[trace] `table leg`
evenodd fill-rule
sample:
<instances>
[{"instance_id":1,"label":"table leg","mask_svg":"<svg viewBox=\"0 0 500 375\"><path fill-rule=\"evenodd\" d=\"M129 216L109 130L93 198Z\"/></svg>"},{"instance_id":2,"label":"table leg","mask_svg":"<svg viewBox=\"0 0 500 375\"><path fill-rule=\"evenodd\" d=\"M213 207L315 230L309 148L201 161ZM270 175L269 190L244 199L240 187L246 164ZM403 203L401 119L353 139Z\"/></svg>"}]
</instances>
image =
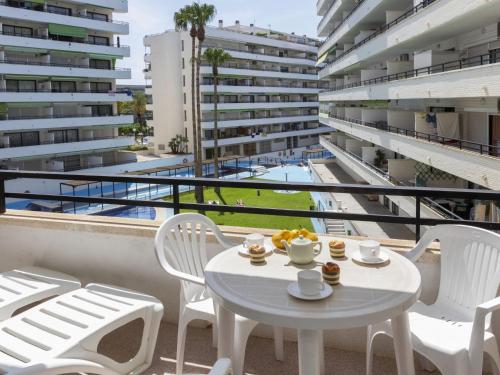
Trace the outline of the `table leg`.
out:
<instances>
[{"instance_id":1,"label":"table leg","mask_svg":"<svg viewBox=\"0 0 500 375\"><path fill-rule=\"evenodd\" d=\"M233 313L219 305L218 308L218 317L217 315L218 323L218 358L232 358L233 345L234 337L235 317L234 313Z\"/></svg>"},{"instance_id":2,"label":"table leg","mask_svg":"<svg viewBox=\"0 0 500 375\"><path fill-rule=\"evenodd\" d=\"M299 372L300 375L320 375L320 346L322 331L301 329L298 332Z\"/></svg>"},{"instance_id":3,"label":"table leg","mask_svg":"<svg viewBox=\"0 0 500 375\"><path fill-rule=\"evenodd\" d=\"M396 361L399 375L415 375L413 349L410 330L408 313L404 312L398 316L391 319L394 341Z\"/></svg>"}]
</instances>

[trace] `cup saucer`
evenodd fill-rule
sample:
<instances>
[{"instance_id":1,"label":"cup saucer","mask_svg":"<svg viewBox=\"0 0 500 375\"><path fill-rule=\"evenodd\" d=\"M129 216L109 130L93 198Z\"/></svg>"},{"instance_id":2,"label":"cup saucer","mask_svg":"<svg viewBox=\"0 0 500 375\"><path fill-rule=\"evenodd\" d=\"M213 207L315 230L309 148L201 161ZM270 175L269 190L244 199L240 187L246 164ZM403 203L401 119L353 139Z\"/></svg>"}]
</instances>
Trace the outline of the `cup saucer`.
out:
<instances>
[{"instance_id":1,"label":"cup saucer","mask_svg":"<svg viewBox=\"0 0 500 375\"><path fill-rule=\"evenodd\" d=\"M291 282L287 288L287 292L292 296L299 299L304 300L309 300L311 301L324 299L332 295L333 291L332 287L324 282L324 289L319 292L318 294L314 295L306 295L301 292L297 282Z\"/></svg>"},{"instance_id":2,"label":"cup saucer","mask_svg":"<svg viewBox=\"0 0 500 375\"><path fill-rule=\"evenodd\" d=\"M364 258L361 254L359 250L356 250L351 256L354 261L365 264L373 265L377 265L386 263L390 259L388 253L382 250L380 252L378 257L370 259L366 258Z\"/></svg>"}]
</instances>

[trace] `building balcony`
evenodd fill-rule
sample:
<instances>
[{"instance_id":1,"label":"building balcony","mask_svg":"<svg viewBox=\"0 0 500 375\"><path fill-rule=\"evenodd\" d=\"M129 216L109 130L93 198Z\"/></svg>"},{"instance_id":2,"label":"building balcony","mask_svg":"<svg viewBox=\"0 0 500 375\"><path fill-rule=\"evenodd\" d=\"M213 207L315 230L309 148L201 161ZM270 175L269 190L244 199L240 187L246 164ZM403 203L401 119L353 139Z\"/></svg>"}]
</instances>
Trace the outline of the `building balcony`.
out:
<instances>
[{"instance_id":1,"label":"building balcony","mask_svg":"<svg viewBox=\"0 0 500 375\"><path fill-rule=\"evenodd\" d=\"M68 2L89 5L111 9L115 12L122 13L126 13L128 10L128 0L68 0Z\"/></svg>"},{"instance_id":2,"label":"building balcony","mask_svg":"<svg viewBox=\"0 0 500 375\"><path fill-rule=\"evenodd\" d=\"M123 57L130 57L130 47L122 45L102 44L97 44L90 42L71 42L54 40L44 36L30 36L6 33L0 30L0 45L23 48L28 48L71 52L91 54L99 54Z\"/></svg>"},{"instance_id":3,"label":"building balcony","mask_svg":"<svg viewBox=\"0 0 500 375\"><path fill-rule=\"evenodd\" d=\"M159 265L154 249L154 238L163 219L159 217L155 220L140 220L84 215L67 215L54 213L8 210L0 214L0 236L2 240L2 253L1 272L34 265L69 274L86 284L96 281L149 294L159 299L166 308L151 366L143 370L143 374L174 373L176 362L175 345L179 308L180 283L174 278L168 277ZM295 327L285 329L285 361L274 361L273 342L265 337L272 335L269 327L259 326L248 342L244 372L255 374L298 374L297 347L297 335ZM326 374L340 368L345 373L360 374L365 371L366 327L353 325L357 328L324 330ZM215 361L218 350L211 348L212 330L207 326L190 327L186 345L185 373L206 372ZM426 250L415 266L422 275L422 288L419 298L424 304L432 304L439 292L440 266L441 261L440 242L425 245ZM137 352L133 350L143 328L139 324L122 326L118 336L111 335L100 347L101 354L126 361ZM276 230L263 229L269 213L278 214L271 208L238 207L239 213L248 214L252 208L262 216L249 228L221 226L221 231L229 240L240 245L251 232L271 236ZM397 375L393 342L386 340L375 345L374 375ZM382 193L392 195L411 193L408 189L351 185L320 184L323 191L351 191L357 194ZM34 189L29 193L19 185L28 174L1 171L0 175L10 180L6 182L7 200L14 194L21 199L39 199L41 193ZM413 240L401 240L394 234L391 238L373 238L389 249L407 257L415 245ZM259 186L259 190L314 190L319 185L290 183L276 184L265 182ZM347 285L340 285L325 310L344 307L346 299L336 300L337 296L361 292ZM367 222L383 220L389 222L415 224L417 218L382 217L364 214L356 217ZM111 176L101 176L96 180L96 175L54 174L50 178L57 178L55 185L59 186L59 181L89 178L93 181L106 181ZM224 250L210 232L204 239L210 259ZM302 210L296 214L341 217L355 214L348 214ZM323 235L322 239L326 244L333 239L349 242L368 238ZM230 187L246 188L255 181L223 181L223 189ZM112 178L117 181L132 181L144 183L148 177L122 176L116 175ZM235 208L223 205L202 205L208 211ZM498 336L500 328L494 314L491 331ZM479 191L453 191L467 199ZM166 205L166 201L143 201L152 207ZM38 173L30 176L40 182L52 182ZM187 178L177 183L192 184L200 180ZM5 207L5 197L2 189L0 206ZM127 206L136 203L132 199L121 201ZM374 272L385 273L388 268L378 267ZM431 194L429 190L422 189L415 194ZM482 191L476 197L484 199L487 193ZM99 202L105 202L98 192L96 198ZM500 192L488 192L492 198ZM431 225L448 221L435 220ZM347 261L342 261L341 267L347 267ZM281 257L286 255L272 254L271 257ZM166 184L178 178L164 180ZM451 193L441 189L442 195ZM490 227L498 231L500 225ZM61 199L56 192L54 199ZM20 180L12 180L16 175ZM228 272L233 270L229 264ZM426 374L419 371L417 375Z\"/></svg>"},{"instance_id":4,"label":"building balcony","mask_svg":"<svg viewBox=\"0 0 500 375\"><path fill-rule=\"evenodd\" d=\"M78 128L85 127L97 127L120 126L132 124L134 120L133 116L126 115L106 116L78 115L67 115L63 116L42 116L27 118L11 118L0 120L0 131L5 132L11 132L36 130L51 129Z\"/></svg>"},{"instance_id":5,"label":"building balcony","mask_svg":"<svg viewBox=\"0 0 500 375\"><path fill-rule=\"evenodd\" d=\"M329 127L316 127L316 128L300 130L291 130L284 132L266 133L256 134L252 136L240 136L228 138L221 138L218 142L219 146L225 146L237 144L251 143L269 140L285 138L290 137L323 134L328 133L332 131ZM214 148L214 140L202 140L202 148Z\"/></svg>"},{"instance_id":6,"label":"building balcony","mask_svg":"<svg viewBox=\"0 0 500 375\"><path fill-rule=\"evenodd\" d=\"M374 148L357 140L351 140L344 146L335 143L334 139L326 136L320 136L320 144L334 155L338 164L349 170L349 174L354 174L370 185L391 186L407 186L409 185L393 177L394 173L398 173L401 167L405 175L408 171L408 160L402 159L389 159L388 170L378 168L368 161ZM462 218L428 198L421 203L421 213L422 217L433 218L442 218L463 220ZM389 200L399 207L400 213L409 216L416 216L416 200L412 197L398 197L388 196Z\"/></svg>"},{"instance_id":7,"label":"building balcony","mask_svg":"<svg viewBox=\"0 0 500 375\"><path fill-rule=\"evenodd\" d=\"M219 85L218 90L219 94L229 93L228 94L234 93L237 94L318 94L320 90L316 88L290 87L284 86L257 86L251 85L247 86L239 85L238 86L232 85ZM214 85L201 85L200 89L202 93L214 93Z\"/></svg>"},{"instance_id":8,"label":"building balcony","mask_svg":"<svg viewBox=\"0 0 500 375\"><path fill-rule=\"evenodd\" d=\"M250 102L228 103L218 103L218 110L222 111L225 110L243 110L266 109L296 108L316 108L319 106L319 102L301 102L303 101L291 102L278 101L274 102ZM214 111L214 103L201 103L201 111ZM1 100L1 93L0 98Z\"/></svg>"},{"instance_id":9,"label":"building balcony","mask_svg":"<svg viewBox=\"0 0 500 375\"><path fill-rule=\"evenodd\" d=\"M433 0L421 3L390 22L379 28L368 36L347 49L337 56L324 68L319 73L319 77L323 78L342 72L356 64L362 61L366 64L384 61L393 56L415 51L437 42L471 31L487 24L497 22L494 16L495 6L491 3L486 4L479 0L470 1L464 0L455 0L445 3ZM322 48L327 48L323 52L328 49L325 43Z\"/></svg>"},{"instance_id":10,"label":"building balcony","mask_svg":"<svg viewBox=\"0 0 500 375\"><path fill-rule=\"evenodd\" d=\"M311 74L283 72L274 70L259 69L255 69L255 67L249 68L226 68L222 67L224 68L219 68L219 75L242 77L262 77L277 78L295 80L306 80L317 81L318 79L317 74ZM202 66L200 70L201 74L207 76L212 76L212 68L209 66Z\"/></svg>"},{"instance_id":11,"label":"building balcony","mask_svg":"<svg viewBox=\"0 0 500 375\"><path fill-rule=\"evenodd\" d=\"M29 146L13 147L6 147L0 148L0 159L5 159L36 158L50 155L51 156L58 156L76 154L92 151L98 151L117 149L121 149L135 144L133 137L97 137L87 140L83 140L75 142L59 143L48 143Z\"/></svg>"},{"instance_id":12,"label":"building balcony","mask_svg":"<svg viewBox=\"0 0 500 375\"><path fill-rule=\"evenodd\" d=\"M345 133L405 156L418 162L426 164L446 172L490 189L500 189L500 162L498 157L489 155L489 153L497 154L496 147L483 145L464 140L454 140L404 129L390 127L386 125L380 126L371 123L350 119L320 116L320 122Z\"/></svg>"},{"instance_id":13,"label":"building balcony","mask_svg":"<svg viewBox=\"0 0 500 375\"><path fill-rule=\"evenodd\" d=\"M107 20L94 19L86 14L77 14L69 15L53 13L41 7L37 7L33 9L27 6L23 7L18 7L17 4L13 6L6 0L0 0L0 10L4 18L19 19L34 22L59 24L95 30L117 34L127 35L129 32L129 27L128 23L110 20L106 21Z\"/></svg>"},{"instance_id":14,"label":"building balcony","mask_svg":"<svg viewBox=\"0 0 500 375\"><path fill-rule=\"evenodd\" d=\"M334 30L345 23L349 19L350 15L366 0L359 0L357 3L351 0L335 0L328 9L318 25L317 30L318 37L326 37L330 37ZM320 55L330 48L325 45L328 44L329 46L333 45L328 38L327 38L324 43L320 48L318 52ZM343 13L347 13L345 17Z\"/></svg>"},{"instance_id":15,"label":"building balcony","mask_svg":"<svg viewBox=\"0 0 500 375\"><path fill-rule=\"evenodd\" d=\"M36 91L17 92L15 91L0 91L0 102L7 103L46 102L52 103L55 102L60 103L65 102L72 103L99 102L128 102L132 100L132 97L125 93L108 92L106 93L85 91L75 92L53 92L49 90L40 89Z\"/></svg>"},{"instance_id":16,"label":"building balcony","mask_svg":"<svg viewBox=\"0 0 500 375\"><path fill-rule=\"evenodd\" d=\"M343 101L408 99L455 98L479 98L500 96L500 90L495 83L500 79L500 65L495 58L488 54L448 62L436 65L379 77L341 86L337 86L334 90L322 92L320 96L320 101Z\"/></svg>"},{"instance_id":17,"label":"building balcony","mask_svg":"<svg viewBox=\"0 0 500 375\"><path fill-rule=\"evenodd\" d=\"M86 65L69 64L45 63L40 62L15 60L10 59L8 60L0 60L0 74L13 75L25 75L65 77L81 77L96 78L119 79L131 79L131 73L130 69L121 69L117 68L113 69L96 69Z\"/></svg>"},{"instance_id":18,"label":"building balcony","mask_svg":"<svg viewBox=\"0 0 500 375\"><path fill-rule=\"evenodd\" d=\"M332 5L333 5L336 0L318 0L316 5L317 13L318 16L324 16L325 14Z\"/></svg>"},{"instance_id":19,"label":"building balcony","mask_svg":"<svg viewBox=\"0 0 500 375\"><path fill-rule=\"evenodd\" d=\"M294 42L287 40L287 36L280 37L279 35L275 38L271 37L246 34L235 31L230 31L214 27L207 27L206 32L206 39L219 39L246 44L270 46L271 47L300 51L304 51L313 53L317 53L318 48L315 44L309 43L309 39L304 40L298 36Z\"/></svg>"},{"instance_id":20,"label":"building balcony","mask_svg":"<svg viewBox=\"0 0 500 375\"><path fill-rule=\"evenodd\" d=\"M230 54L233 59L245 60L254 61L272 62L281 64L286 65L294 65L314 67L316 66L316 60L305 58L300 58L283 56L267 54L254 51L238 50L224 47L220 47ZM211 47L209 46L203 48L203 51Z\"/></svg>"},{"instance_id":21,"label":"building balcony","mask_svg":"<svg viewBox=\"0 0 500 375\"><path fill-rule=\"evenodd\" d=\"M227 128L242 127L246 127L262 125L267 125L287 123L308 122L319 122L319 115L307 115L285 116L287 115L272 117L239 119L235 120L229 120L222 118L220 113L219 115L218 128L221 129ZM202 129L213 129L214 123L213 121L202 121Z\"/></svg>"}]
</instances>

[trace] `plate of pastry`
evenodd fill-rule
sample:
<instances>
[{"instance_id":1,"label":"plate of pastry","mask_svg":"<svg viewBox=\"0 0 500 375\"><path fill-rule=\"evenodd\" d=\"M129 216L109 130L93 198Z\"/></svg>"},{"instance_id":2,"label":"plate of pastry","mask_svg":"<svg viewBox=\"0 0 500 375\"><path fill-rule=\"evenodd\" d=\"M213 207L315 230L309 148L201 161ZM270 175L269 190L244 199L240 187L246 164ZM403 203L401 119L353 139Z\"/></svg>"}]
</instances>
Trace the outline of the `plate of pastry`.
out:
<instances>
[{"instance_id":1,"label":"plate of pastry","mask_svg":"<svg viewBox=\"0 0 500 375\"><path fill-rule=\"evenodd\" d=\"M246 246L245 244L241 244L243 245L238 246L238 250L239 254L243 256L248 257L250 256L250 248L253 246ZM252 245L255 246L259 246L265 249L265 256L269 255L273 251L273 247L270 242L266 241L265 241L263 246L257 245Z\"/></svg>"}]
</instances>

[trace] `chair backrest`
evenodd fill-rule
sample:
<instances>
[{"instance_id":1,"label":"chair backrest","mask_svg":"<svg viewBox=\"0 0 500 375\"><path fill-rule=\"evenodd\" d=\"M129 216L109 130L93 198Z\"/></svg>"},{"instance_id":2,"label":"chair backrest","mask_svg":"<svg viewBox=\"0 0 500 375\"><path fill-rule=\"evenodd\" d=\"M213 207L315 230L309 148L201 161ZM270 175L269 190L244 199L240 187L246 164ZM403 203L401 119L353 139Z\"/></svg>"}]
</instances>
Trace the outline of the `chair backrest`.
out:
<instances>
[{"instance_id":1,"label":"chair backrest","mask_svg":"<svg viewBox=\"0 0 500 375\"><path fill-rule=\"evenodd\" d=\"M155 240L155 247L158 260L167 273L175 277L182 279L182 275L186 275L193 276L204 283L204 270L208 261L207 250L207 233L211 232L222 247L226 249L234 245L228 240L224 236L216 224L210 219L204 215L193 213L185 213L176 215L166 220L160 227L157 232ZM197 298L202 298L204 288L189 282L185 278L182 282L183 291L186 301L190 301Z\"/></svg>"},{"instance_id":2,"label":"chair backrest","mask_svg":"<svg viewBox=\"0 0 500 375\"><path fill-rule=\"evenodd\" d=\"M476 307L480 304L496 297L500 283L500 235L484 229L462 225L439 225L428 230L425 235L440 241L441 255L441 266L440 287L436 304L450 308L466 318L473 320ZM486 324L489 328L490 319Z\"/></svg>"}]
</instances>

